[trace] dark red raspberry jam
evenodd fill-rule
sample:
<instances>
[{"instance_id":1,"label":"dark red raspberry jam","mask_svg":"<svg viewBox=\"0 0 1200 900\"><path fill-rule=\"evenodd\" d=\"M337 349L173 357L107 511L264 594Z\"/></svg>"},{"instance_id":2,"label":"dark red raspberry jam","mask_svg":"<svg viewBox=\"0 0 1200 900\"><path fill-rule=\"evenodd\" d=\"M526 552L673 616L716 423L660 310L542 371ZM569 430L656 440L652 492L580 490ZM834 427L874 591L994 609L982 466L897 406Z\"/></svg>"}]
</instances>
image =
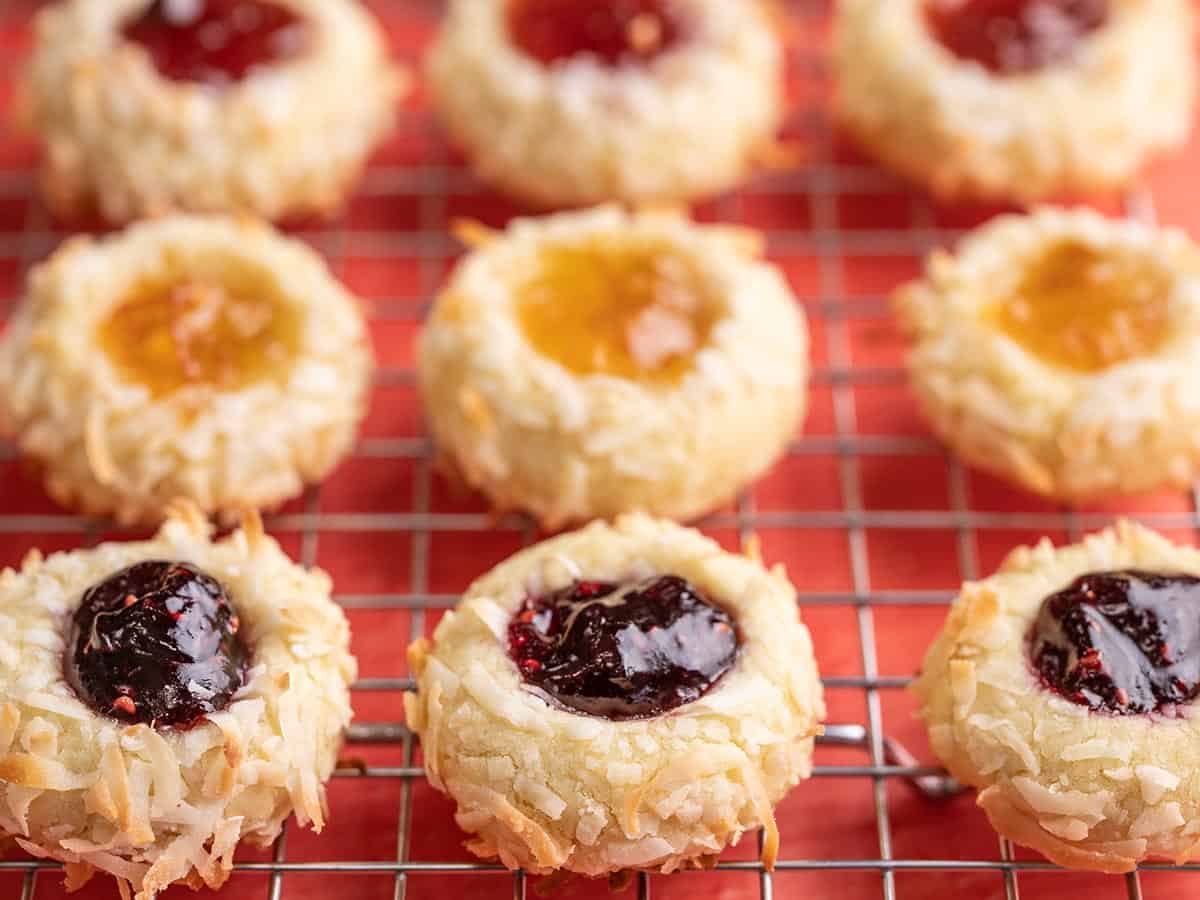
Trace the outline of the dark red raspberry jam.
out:
<instances>
[{"instance_id":1,"label":"dark red raspberry jam","mask_svg":"<svg viewBox=\"0 0 1200 900\"><path fill-rule=\"evenodd\" d=\"M307 24L295 13L282 5L264 0L153 0L142 15L126 23L122 32L124 38L145 48L160 73L170 79L222 87L241 80L255 69L294 58L307 50L309 34Z\"/></svg>"},{"instance_id":2,"label":"dark red raspberry jam","mask_svg":"<svg viewBox=\"0 0 1200 900\"><path fill-rule=\"evenodd\" d=\"M78 696L99 713L127 723L147 723L157 727L189 728L209 714L225 709L242 684L250 653L239 635L239 620L221 583L187 563L148 561L128 567L88 590L68 628L65 675Z\"/></svg>"},{"instance_id":3,"label":"dark red raspberry jam","mask_svg":"<svg viewBox=\"0 0 1200 900\"><path fill-rule=\"evenodd\" d=\"M929 0L928 19L932 32L941 43L961 58L975 61L1000 74L1027 73L1068 61L1073 57L1080 42L1107 23L1109 16L1109 0Z\"/></svg>"},{"instance_id":4,"label":"dark red raspberry jam","mask_svg":"<svg viewBox=\"0 0 1200 900\"><path fill-rule=\"evenodd\" d=\"M739 651L739 634L731 616L701 595L692 585L678 576L660 576L629 586L583 580L547 595L528 599L509 625L509 651L525 681L570 710L615 721L658 716L701 697L732 667Z\"/></svg>"},{"instance_id":5,"label":"dark red raspberry jam","mask_svg":"<svg viewBox=\"0 0 1200 900\"><path fill-rule=\"evenodd\" d=\"M1188 575L1167 575L1131 570L1087 574L1044 601L1030 636L1031 660L1044 685L1079 705L1119 714L1162 712L1193 699L1200 691L1200 578Z\"/></svg>"},{"instance_id":6,"label":"dark red raspberry jam","mask_svg":"<svg viewBox=\"0 0 1200 900\"><path fill-rule=\"evenodd\" d=\"M590 55L609 65L631 62L646 62L677 44L686 30L675 3L670 0L509 0L508 27L511 39L525 53L547 65L581 55Z\"/></svg>"}]
</instances>

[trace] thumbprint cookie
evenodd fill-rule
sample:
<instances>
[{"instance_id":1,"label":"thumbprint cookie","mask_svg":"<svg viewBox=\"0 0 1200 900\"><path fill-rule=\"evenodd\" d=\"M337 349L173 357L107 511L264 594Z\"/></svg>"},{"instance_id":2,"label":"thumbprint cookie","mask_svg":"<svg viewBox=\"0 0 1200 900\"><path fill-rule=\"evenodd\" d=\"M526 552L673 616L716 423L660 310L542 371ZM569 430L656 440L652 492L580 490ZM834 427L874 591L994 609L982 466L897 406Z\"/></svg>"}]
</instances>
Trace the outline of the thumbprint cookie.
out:
<instances>
[{"instance_id":1,"label":"thumbprint cookie","mask_svg":"<svg viewBox=\"0 0 1200 900\"><path fill-rule=\"evenodd\" d=\"M1200 787L1195 764L1200 726L1194 707L1200 691L1200 554L1127 522L1119 526L1057 551L1048 541L1015 550L991 578L965 585L930 651L915 687L934 751L957 779L980 789L978 803L1000 834L1035 849L1062 866L1125 873L1150 856L1182 862L1200 857Z\"/></svg>"},{"instance_id":2,"label":"thumbprint cookie","mask_svg":"<svg viewBox=\"0 0 1200 900\"><path fill-rule=\"evenodd\" d=\"M179 507L154 539L27 558L19 569L0 573L0 831L34 856L63 862L71 891L100 871L118 878L122 897L147 900L174 883L217 888L227 879L239 840L265 846L277 837L288 815L320 832L327 818L324 783L331 776L350 716L349 685L355 673L346 618L331 600L328 576L292 564L252 514L240 530L214 543L206 521L194 507Z\"/></svg>"},{"instance_id":3,"label":"thumbprint cookie","mask_svg":"<svg viewBox=\"0 0 1200 900\"><path fill-rule=\"evenodd\" d=\"M1028 216L1003 216L966 238L955 256L937 250L928 261L924 278L897 292L896 309L914 344L907 363L923 412L940 438L969 462L1038 493L1071 502L1189 484L1200 460L1200 397L1194 387L1200 377L1200 249L1183 233L1105 218L1093 212L1041 209Z\"/></svg>"},{"instance_id":4,"label":"thumbprint cookie","mask_svg":"<svg viewBox=\"0 0 1200 900\"><path fill-rule=\"evenodd\" d=\"M965 197L1031 202L1051 196L1117 189L1128 184L1151 154L1183 143L1192 124L1196 85L1193 6L1189 0L846 0L838 5L834 37L838 116L851 134L886 164L947 200Z\"/></svg>"},{"instance_id":5,"label":"thumbprint cookie","mask_svg":"<svg viewBox=\"0 0 1200 900\"><path fill-rule=\"evenodd\" d=\"M445 460L500 510L525 510L549 530L568 523L637 510L678 519L694 518L724 503L774 462L794 433L802 413L807 372L807 337L803 316L780 271L758 258L759 236L731 228L695 225L678 215L631 214L609 207L513 222L504 234L471 232L479 246L460 263L435 304L419 344L419 378L430 428Z\"/></svg>"},{"instance_id":6,"label":"thumbprint cookie","mask_svg":"<svg viewBox=\"0 0 1200 900\"><path fill-rule=\"evenodd\" d=\"M260 224L216 218L172 217L136 225L108 239L73 238L35 269L0 347L0 425L42 469L48 493L61 503L90 515L111 515L121 522L156 521L173 498L189 498L207 514L273 507L324 476L350 448L365 407L373 364L362 312L311 249Z\"/></svg>"},{"instance_id":7,"label":"thumbprint cookie","mask_svg":"<svg viewBox=\"0 0 1200 900\"><path fill-rule=\"evenodd\" d=\"M38 14L36 40L22 95L28 125L44 142L44 190L50 206L64 218L96 212L115 224L171 210L250 213L270 219L336 212L375 144L390 128L406 79L388 59L383 33L360 3L349 0L61 0Z\"/></svg>"},{"instance_id":8,"label":"thumbprint cookie","mask_svg":"<svg viewBox=\"0 0 1200 900\"><path fill-rule=\"evenodd\" d=\"M453 0L426 66L433 98L447 129L483 179L540 208L582 206L609 201L633 203L679 202L731 188L776 150L775 137L782 111L783 53L772 16L761 0L512 0Z\"/></svg>"},{"instance_id":9,"label":"thumbprint cookie","mask_svg":"<svg viewBox=\"0 0 1200 900\"><path fill-rule=\"evenodd\" d=\"M420 735L428 778L457 803L456 821L471 837L468 847L477 855L540 874L563 870L595 877L631 869L667 871L704 864L751 829L764 828L763 862L771 868L779 846L772 806L811 771L812 747L824 709L809 633L798 617L793 590L780 566L768 572L758 561L728 553L694 530L632 514L549 540L517 554L473 583L455 610L441 619L432 642L419 640L408 651L418 690L405 698L408 725Z\"/></svg>"}]
</instances>

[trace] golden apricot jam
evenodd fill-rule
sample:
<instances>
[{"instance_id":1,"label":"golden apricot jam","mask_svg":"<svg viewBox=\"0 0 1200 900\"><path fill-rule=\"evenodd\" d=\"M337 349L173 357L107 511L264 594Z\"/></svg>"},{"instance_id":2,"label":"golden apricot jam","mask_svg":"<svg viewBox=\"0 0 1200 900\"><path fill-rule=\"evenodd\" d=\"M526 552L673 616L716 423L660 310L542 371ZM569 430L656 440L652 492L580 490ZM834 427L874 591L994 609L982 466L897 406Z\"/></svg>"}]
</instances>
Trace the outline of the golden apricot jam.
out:
<instances>
[{"instance_id":1,"label":"golden apricot jam","mask_svg":"<svg viewBox=\"0 0 1200 900\"><path fill-rule=\"evenodd\" d=\"M675 3L670 0L508 0L508 29L512 42L528 55L547 65L586 54L610 65L631 61L644 62L673 47L681 38L685 29Z\"/></svg>"},{"instance_id":2,"label":"golden apricot jam","mask_svg":"<svg viewBox=\"0 0 1200 900\"><path fill-rule=\"evenodd\" d=\"M691 368L695 352L707 341L715 316L697 284L697 276L687 263L665 247L615 245L598 242L548 248L539 255L535 271L517 286L517 319L527 339L538 352L577 374L603 374L635 380L676 380Z\"/></svg>"},{"instance_id":3,"label":"golden apricot jam","mask_svg":"<svg viewBox=\"0 0 1200 900\"><path fill-rule=\"evenodd\" d=\"M1068 61L1074 56L1080 42L1108 22L1110 0L929 0L926 13L930 29L940 43L960 58L977 62L999 75L1027 73Z\"/></svg>"},{"instance_id":4,"label":"golden apricot jam","mask_svg":"<svg viewBox=\"0 0 1200 900\"><path fill-rule=\"evenodd\" d=\"M187 386L202 385L221 390L235 390L279 374L298 348L300 327L298 314L277 298L261 292L238 292L216 284L197 281L186 281L172 284L142 284L118 306L100 326L99 337L102 348L124 377L147 386L155 396L164 396Z\"/></svg>"},{"instance_id":5,"label":"golden apricot jam","mask_svg":"<svg viewBox=\"0 0 1200 900\"><path fill-rule=\"evenodd\" d=\"M989 316L997 327L1037 357L1050 364L1081 372L1095 372L1155 352L1167 337L1169 326L1167 299L1171 287L1168 274L1150 261L1118 252L1100 252L1085 245L1067 241L1052 247L1030 267L1012 293L990 310Z\"/></svg>"}]
</instances>

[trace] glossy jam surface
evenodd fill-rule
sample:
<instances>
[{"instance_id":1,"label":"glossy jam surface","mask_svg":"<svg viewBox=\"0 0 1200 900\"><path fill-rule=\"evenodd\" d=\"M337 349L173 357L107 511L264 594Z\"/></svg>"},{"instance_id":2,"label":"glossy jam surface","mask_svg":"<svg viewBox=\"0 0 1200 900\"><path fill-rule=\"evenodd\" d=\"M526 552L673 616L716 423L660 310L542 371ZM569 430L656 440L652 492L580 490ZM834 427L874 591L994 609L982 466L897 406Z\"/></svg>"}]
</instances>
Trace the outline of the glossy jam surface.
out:
<instances>
[{"instance_id":1,"label":"glossy jam surface","mask_svg":"<svg viewBox=\"0 0 1200 900\"><path fill-rule=\"evenodd\" d=\"M1109 0L928 0L927 11L929 25L935 37L958 57L980 63L993 72L1001 74L1027 73L1070 61L1083 40L1106 24L1109 18Z\"/></svg>"},{"instance_id":2,"label":"glossy jam surface","mask_svg":"<svg viewBox=\"0 0 1200 900\"><path fill-rule=\"evenodd\" d=\"M1156 265L1127 253L1101 253L1083 244L1063 243L1051 248L1043 258L1030 267L1012 294L992 307L988 315L998 328L1045 363L1080 372L1097 372L1123 362L1155 352L1167 337L1170 322L1167 301L1171 288L1168 274Z\"/></svg>"},{"instance_id":3,"label":"glossy jam surface","mask_svg":"<svg viewBox=\"0 0 1200 900\"><path fill-rule=\"evenodd\" d=\"M526 54L546 65L587 54L609 65L633 62L647 62L675 45L683 38L686 28L675 3L670 0L509 0L508 27L511 39Z\"/></svg>"},{"instance_id":4,"label":"glossy jam surface","mask_svg":"<svg viewBox=\"0 0 1200 900\"><path fill-rule=\"evenodd\" d=\"M125 40L141 45L150 55L159 73L170 79L221 87L240 81L257 69L296 58L307 50L310 40L308 24L285 6L264 0L153 0L143 13L125 24L122 33Z\"/></svg>"},{"instance_id":5,"label":"glossy jam surface","mask_svg":"<svg viewBox=\"0 0 1200 900\"><path fill-rule=\"evenodd\" d=\"M579 375L604 374L633 380L674 381L691 369L694 354L707 340L715 317L689 265L665 248L590 245L550 247L539 256L535 272L517 287L517 319L527 339L538 352Z\"/></svg>"},{"instance_id":6,"label":"glossy jam surface","mask_svg":"<svg viewBox=\"0 0 1200 900\"><path fill-rule=\"evenodd\" d=\"M155 396L163 396L188 386L207 385L219 390L235 390L280 374L299 346L300 325L297 313L281 301L260 291L238 289L200 282L183 282L171 284L144 284L116 307L99 328L99 343L122 376L147 386Z\"/></svg>"},{"instance_id":7,"label":"glossy jam surface","mask_svg":"<svg viewBox=\"0 0 1200 900\"><path fill-rule=\"evenodd\" d=\"M658 576L629 586L582 580L555 592L528 600L509 625L509 651L525 681L570 710L618 721L657 716L694 701L710 689L735 662L740 644L736 624L728 613L710 602L685 580L676 576Z\"/></svg>"},{"instance_id":8,"label":"glossy jam surface","mask_svg":"<svg viewBox=\"0 0 1200 900\"><path fill-rule=\"evenodd\" d=\"M158 727L188 728L198 723L204 716L225 709L242 684L250 653L238 635L240 623L223 585L189 564L149 560L124 569L88 590L69 624L65 665L66 678L78 696L98 713L128 723L146 723Z\"/></svg>"},{"instance_id":9,"label":"glossy jam surface","mask_svg":"<svg viewBox=\"0 0 1200 900\"><path fill-rule=\"evenodd\" d=\"M1200 694L1200 579L1189 575L1166 575L1130 570L1087 574L1044 601L1030 635L1031 660L1044 685L1077 704L1119 715L1168 711Z\"/></svg>"}]
</instances>

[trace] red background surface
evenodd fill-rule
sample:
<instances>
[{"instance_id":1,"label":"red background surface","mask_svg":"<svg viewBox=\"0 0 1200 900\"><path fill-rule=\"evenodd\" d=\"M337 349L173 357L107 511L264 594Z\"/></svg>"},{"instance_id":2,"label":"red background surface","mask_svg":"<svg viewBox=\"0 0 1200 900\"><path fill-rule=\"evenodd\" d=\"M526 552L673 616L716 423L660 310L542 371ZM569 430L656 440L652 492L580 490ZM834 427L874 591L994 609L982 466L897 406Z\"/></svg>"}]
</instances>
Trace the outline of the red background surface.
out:
<instances>
[{"instance_id":1,"label":"red background surface","mask_svg":"<svg viewBox=\"0 0 1200 900\"><path fill-rule=\"evenodd\" d=\"M998 211L980 208L939 208L860 157L833 133L828 120L829 70L824 56L828 2L788 2L793 107L786 130L807 152L805 166L760 178L744 190L701 205L697 217L750 224L767 232L771 257L785 270L810 319L815 370L809 419L784 462L736 504L705 521L703 528L733 548L741 532L757 531L768 559L786 563L814 637L833 722L878 723L929 763L929 750L904 687L962 578L989 572L1013 545L1048 534L1059 541L1131 512L1183 542L1194 542L1200 525L1196 493L1171 493L1069 512L962 467L946 456L919 421L901 369L902 345L884 302L890 289L916 273L921 254ZM381 372L360 446L333 477L272 519L269 527L292 553L331 572L354 629L354 646L366 684L354 694L359 722L402 719L403 646L431 627L471 579L536 536L517 518L492 525L479 498L459 494L433 473L414 390L413 347L421 318L458 249L445 231L450 218L467 215L498 225L520 210L475 182L439 133L419 86L341 220L292 230L326 254L337 275L368 302ZM779 807L783 863L768 885L778 897L898 898L1001 897L1017 883L1022 898L1136 896L1134 880L1038 868L1038 857L1017 849L1017 871L954 869L955 861L999 861L1002 848L968 795L936 803L919 796L898 773L874 768L863 750L820 748L817 777L794 791ZM332 824L321 837L292 827L271 874L271 852L242 851L238 861L260 867L236 871L221 895L225 900L256 898L483 898L520 896L525 887L505 872L451 873L445 868L470 862L446 802L419 776L419 749L398 745L346 749L369 763L368 777L344 775L331 784ZM0 140L0 320L20 295L23 272L80 223L52 222L35 195L31 173L37 151L5 125ZM16 563L28 548L71 549L114 535L104 524L84 522L56 507L23 471L11 447L0 443L0 565ZM1200 232L1200 141L1149 170L1141 187L1101 208L1147 215ZM754 840L724 855L746 869L645 878L621 895L696 900L760 895ZM397 55L414 63L429 39L440 5L436 0L376 0ZM11 0L0 8L0 103L10 109L16 73L28 47L31 0ZM58 873L0 869L0 897L61 897ZM1140 890L1154 899L1200 894L1200 873L1151 870L1140 874ZM550 897L609 897L607 885L574 880L555 888ZM78 897L115 898L112 881L98 878ZM905 869L921 859L945 861L937 870ZM901 862L891 871L874 864L883 854ZM332 871L330 861L352 862L358 871Z\"/></svg>"}]
</instances>

